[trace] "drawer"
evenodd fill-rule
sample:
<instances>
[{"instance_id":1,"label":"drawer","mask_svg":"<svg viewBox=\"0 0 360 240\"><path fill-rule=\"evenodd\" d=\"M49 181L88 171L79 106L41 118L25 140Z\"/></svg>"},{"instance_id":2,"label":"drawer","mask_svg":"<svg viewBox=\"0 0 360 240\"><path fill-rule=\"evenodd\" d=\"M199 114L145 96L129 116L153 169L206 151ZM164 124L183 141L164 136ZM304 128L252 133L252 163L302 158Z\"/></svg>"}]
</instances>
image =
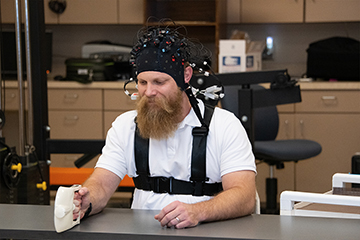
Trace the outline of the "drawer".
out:
<instances>
[{"instance_id":1,"label":"drawer","mask_svg":"<svg viewBox=\"0 0 360 240\"><path fill-rule=\"evenodd\" d=\"M289 104L277 105L278 112L281 113L294 113L295 111L295 104L291 103L293 104Z\"/></svg>"},{"instance_id":2,"label":"drawer","mask_svg":"<svg viewBox=\"0 0 360 240\"><path fill-rule=\"evenodd\" d=\"M102 90L96 89L49 89L48 92L48 106L49 110L71 110L75 109L80 110L88 110L86 109L101 110L102 108Z\"/></svg>"},{"instance_id":3,"label":"drawer","mask_svg":"<svg viewBox=\"0 0 360 240\"><path fill-rule=\"evenodd\" d=\"M302 91L302 103L296 103L295 106L296 112L360 112L360 91Z\"/></svg>"},{"instance_id":4,"label":"drawer","mask_svg":"<svg viewBox=\"0 0 360 240\"><path fill-rule=\"evenodd\" d=\"M19 97L19 93L18 89L5 89L5 97L4 102L2 106L4 106L5 111L18 110L19 110L19 103L20 99ZM25 109L27 109L27 104L26 106L27 100L27 92L25 89L24 91Z\"/></svg>"},{"instance_id":5,"label":"drawer","mask_svg":"<svg viewBox=\"0 0 360 240\"><path fill-rule=\"evenodd\" d=\"M72 168L76 167L74 164L74 162L82 156L84 155L82 154L51 154L50 158L51 160L51 167L61 167ZM94 167L96 163L98 158L101 155L98 155L89 161L89 162L82 166L82 168L92 168Z\"/></svg>"},{"instance_id":6,"label":"drawer","mask_svg":"<svg viewBox=\"0 0 360 240\"><path fill-rule=\"evenodd\" d=\"M104 90L104 109L107 110L122 110L126 111L128 110L132 110L136 108L136 102L135 100L131 100L131 98L125 94L123 90Z\"/></svg>"},{"instance_id":7,"label":"drawer","mask_svg":"<svg viewBox=\"0 0 360 240\"><path fill-rule=\"evenodd\" d=\"M103 128L102 111L57 111L53 110L49 112L50 137L53 139L103 139Z\"/></svg>"}]
</instances>

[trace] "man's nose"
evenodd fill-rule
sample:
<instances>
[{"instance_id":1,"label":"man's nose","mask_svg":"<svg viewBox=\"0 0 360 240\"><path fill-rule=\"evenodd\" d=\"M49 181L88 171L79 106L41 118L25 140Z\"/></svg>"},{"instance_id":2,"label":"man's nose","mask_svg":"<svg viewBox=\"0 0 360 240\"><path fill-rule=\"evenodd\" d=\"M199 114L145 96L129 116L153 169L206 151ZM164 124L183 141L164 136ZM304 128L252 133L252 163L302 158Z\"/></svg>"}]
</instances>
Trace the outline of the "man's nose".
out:
<instances>
[{"instance_id":1,"label":"man's nose","mask_svg":"<svg viewBox=\"0 0 360 240\"><path fill-rule=\"evenodd\" d=\"M156 87L151 84L147 84L145 92L145 95L149 97L154 96L155 96L157 92Z\"/></svg>"}]
</instances>

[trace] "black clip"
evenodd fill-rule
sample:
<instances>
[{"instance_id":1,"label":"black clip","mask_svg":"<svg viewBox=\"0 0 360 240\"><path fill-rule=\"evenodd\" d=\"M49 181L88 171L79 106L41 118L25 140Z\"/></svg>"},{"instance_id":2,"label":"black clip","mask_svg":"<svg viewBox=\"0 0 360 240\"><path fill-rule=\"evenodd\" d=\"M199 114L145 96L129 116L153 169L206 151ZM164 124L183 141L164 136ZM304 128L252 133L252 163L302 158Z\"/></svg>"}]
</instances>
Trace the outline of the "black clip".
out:
<instances>
[{"instance_id":1,"label":"black clip","mask_svg":"<svg viewBox=\"0 0 360 240\"><path fill-rule=\"evenodd\" d=\"M193 187L193 191L192 195L195 196L201 196L205 195L203 193L203 187L204 181L194 181L193 183L192 181Z\"/></svg>"},{"instance_id":2,"label":"black clip","mask_svg":"<svg viewBox=\"0 0 360 240\"><path fill-rule=\"evenodd\" d=\"M173 194L173 177L168 178L164 177L158 177L154 179L154 183L153 190L155 193L166 193Z\"/></svg>"},{"instance_id":3,"label":"black clip","mask_svg":"<svg viewBox=\"0 0 360 240\"><path fill-rule=\"evenodd\" d=\"M193 128L192 133L193 136L207 136L208 132L208 127L204 126L200 126L202 127L197 127Z\"/></svg>"}]
</instances>

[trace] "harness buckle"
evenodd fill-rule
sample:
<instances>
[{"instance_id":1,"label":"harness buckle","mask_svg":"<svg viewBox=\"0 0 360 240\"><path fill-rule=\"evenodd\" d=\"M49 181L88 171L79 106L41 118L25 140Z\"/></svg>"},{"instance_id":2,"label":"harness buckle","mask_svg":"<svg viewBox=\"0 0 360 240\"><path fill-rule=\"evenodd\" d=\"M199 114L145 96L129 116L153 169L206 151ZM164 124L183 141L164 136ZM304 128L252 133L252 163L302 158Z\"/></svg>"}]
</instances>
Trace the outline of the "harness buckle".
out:
<instances>
[{"instance_id":1,"label":"harness buckle","mask_svg":"<svg viewBox=\"0 0 360 240\"><path fill-rule=\"evenodd\" d=\"M202 181L193 181L192 183L193 187L193 191L192 195L195 196L203 196L204 194L203 195L204 189L204 183L206 182Z\"/></svg>"},{"instance_id":2,"label":"harness buckle","mask_svg":"<svg viewBox=\"0 0 360 240\"><path fill-rule=\"evenodd\" d=\"M200 126L202 127L197 127L193 128L192 133L193 136L207 136L208 132L208 127L204 126Z\"/></svg>"},{"instance_id":3,"label":"harness buckle","mask_svg":"<svg viewBox=\"0 0 360 240\"><path fill-rule=\"evenodd\" d=\"M171 177L167 178L168 177L158 177L154 179L154 185L153 192L158 193L164 193L173 194L173 179L175 178Z\"/></svg>"}]
</instances>

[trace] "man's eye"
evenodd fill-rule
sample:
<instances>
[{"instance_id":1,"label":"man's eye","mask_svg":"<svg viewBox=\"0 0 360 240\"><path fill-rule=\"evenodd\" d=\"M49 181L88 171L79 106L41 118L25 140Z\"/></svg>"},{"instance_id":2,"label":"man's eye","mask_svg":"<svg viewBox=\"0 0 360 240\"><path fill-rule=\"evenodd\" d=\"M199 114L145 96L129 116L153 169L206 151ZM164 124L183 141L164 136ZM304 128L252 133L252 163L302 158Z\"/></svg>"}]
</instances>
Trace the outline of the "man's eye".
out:
<instances>
[{"instance_id":1,"label":"man's eye","mask_svg":"<svg viewBox=\"0 0 360 240\"><path fill-rule=\"evenodd\" d=\"M160 85L161 85L165 82L161 81L155 81L155 84Z\"/></svg>"},{"instance_id":2,"label":"man's eye","mask_svg":"<svg viewBox=\"0 0 360 240\"><path fill-rule=\"evenodd\" d=\"M146 81L139 81L138 84L143 85L147 84L146 83Z\"/></svg>"}]
</instances>

